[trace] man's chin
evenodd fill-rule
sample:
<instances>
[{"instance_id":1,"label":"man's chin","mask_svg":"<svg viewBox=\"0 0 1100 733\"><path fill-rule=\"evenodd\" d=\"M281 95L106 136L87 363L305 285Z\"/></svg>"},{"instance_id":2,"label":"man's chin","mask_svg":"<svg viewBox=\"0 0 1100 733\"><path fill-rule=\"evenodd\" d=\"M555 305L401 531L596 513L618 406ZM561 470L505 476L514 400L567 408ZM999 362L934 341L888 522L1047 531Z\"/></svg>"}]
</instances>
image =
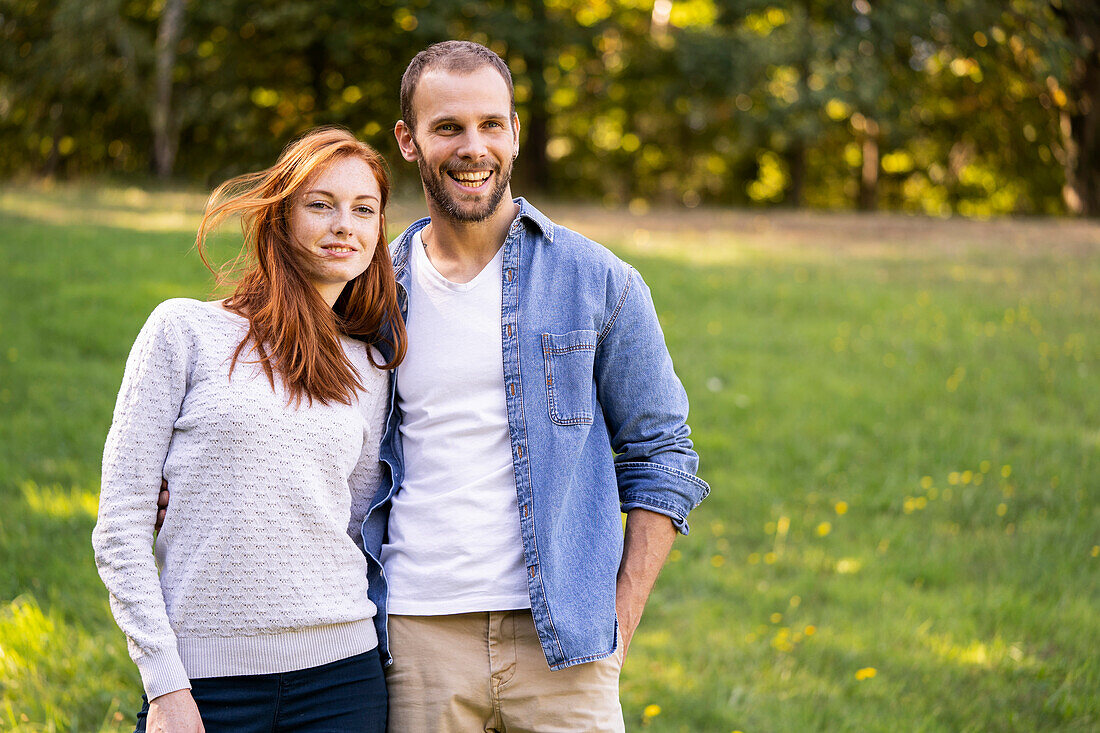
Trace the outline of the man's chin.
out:
<instances>
[{"instance_id":1,"label":"man's chin","mask_svg":"<svg viewBox=\"0 0 1100 733\"><path fill-rule=\"evenodd\" d=\"M477 223L489 219L498 209L502 203L507 186L501 186L481 197L465 200L459 200L446 193L429 191L429 194L439 208L455 221L466 223Z\"/></svg>"},{"instance_id":2,"label":"man's chin","mask_svg":"<svg viewBox=\"0 0 1100 733\"><path fill-rule=\"evenodd\" d=\"M491 201L469 202L459 202L452 200L446 210L455 220L465 223L475 223L483 221L489 218L495 211L496 207L491 205Z\"/></svg>"}]
</instances>

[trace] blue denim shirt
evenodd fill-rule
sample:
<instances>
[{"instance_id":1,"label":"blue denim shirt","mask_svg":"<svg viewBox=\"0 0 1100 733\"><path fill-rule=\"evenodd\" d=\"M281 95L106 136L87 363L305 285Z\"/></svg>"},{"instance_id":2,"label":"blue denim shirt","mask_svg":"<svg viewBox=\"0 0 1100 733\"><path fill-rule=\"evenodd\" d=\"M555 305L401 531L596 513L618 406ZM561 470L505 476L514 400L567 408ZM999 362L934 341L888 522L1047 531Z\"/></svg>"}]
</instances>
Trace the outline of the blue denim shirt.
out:
<instances>
[{"instance_id":1,"label":"blue denim shirt","mask_svg":"<svg viewBox=\"0 0 1100 733\"><path fill-rule=\"evenodd\" d=\"M641 508L669 516L679 531L687 534L686 515L710 492L707 484L695 476L698 462L687 427L688 400L668 354L649 291L637 272L600 245L553 223L520 197L520 210L503 244L501 331L504 381L525 564L533 617L549 667L558 669L606 657L616 651L616 578L623 546L621 512ZM376 621L382 657L389 664L386 603L387 582L379 562L392 497L402 482L403 464L395 379L391 374L390 410L381 448L383 482L363 523L363 538L368 557L370 597L378 607ZM409 249L413 234L430 223L427 218L414 222L391 246L402 315L408 316Z\"/></svg>"}]
</instances>

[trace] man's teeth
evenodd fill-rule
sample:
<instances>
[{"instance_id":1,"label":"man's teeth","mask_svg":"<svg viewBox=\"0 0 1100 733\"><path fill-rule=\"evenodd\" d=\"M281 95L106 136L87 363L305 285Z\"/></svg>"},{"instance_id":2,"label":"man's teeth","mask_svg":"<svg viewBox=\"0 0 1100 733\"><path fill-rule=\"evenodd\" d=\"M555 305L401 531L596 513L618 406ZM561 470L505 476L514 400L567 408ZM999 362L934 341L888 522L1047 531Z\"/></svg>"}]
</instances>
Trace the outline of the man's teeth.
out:
<instances>
[{"instance_id":1,"label":"man's teeth","mask_svg":"<svg viewBox=\"0 0 1100 733\"><path fill-rule=\"evenodd\" d=\"M467 172L463 172L451 171L450 176L460 184L469 187L477 187L484 183L491 176L491 171Z\"/></svg>"}]
</instances>

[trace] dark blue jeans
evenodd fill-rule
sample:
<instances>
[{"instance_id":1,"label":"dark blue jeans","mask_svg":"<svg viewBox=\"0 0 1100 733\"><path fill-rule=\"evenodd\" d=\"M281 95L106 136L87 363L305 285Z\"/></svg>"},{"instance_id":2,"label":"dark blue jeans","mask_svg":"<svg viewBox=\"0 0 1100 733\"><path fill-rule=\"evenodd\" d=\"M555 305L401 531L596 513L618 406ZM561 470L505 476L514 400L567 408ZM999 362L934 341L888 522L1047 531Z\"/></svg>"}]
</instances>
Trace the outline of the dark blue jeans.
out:
<instances>
[{"instance_id":1,"label":"dark blue jeans","mask_svg":"<svg viewBox=\"0 0 1100 733\"><path fill-rule=\"evenodd\" d=\"M207 733L233 732L253 733L384 733L386 727L387 697L384 677L377 648L368 652L321 666L284 673L192 679L192 693ZM137 717L136 733L145 733L148 702L143 695L143 706Z\"/></svg>"}]
</instances>

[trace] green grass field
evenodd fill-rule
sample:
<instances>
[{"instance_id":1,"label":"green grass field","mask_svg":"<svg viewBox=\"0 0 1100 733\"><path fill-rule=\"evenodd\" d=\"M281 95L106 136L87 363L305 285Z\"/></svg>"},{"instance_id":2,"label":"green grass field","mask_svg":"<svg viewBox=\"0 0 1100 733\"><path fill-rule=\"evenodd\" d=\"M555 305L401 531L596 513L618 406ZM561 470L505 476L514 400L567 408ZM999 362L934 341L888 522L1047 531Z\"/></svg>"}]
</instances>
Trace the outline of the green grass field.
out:
<instances>
[{"instance_id":1,"label":"green grass field","mask_svg":"<svg viewBox=\"0 0 1100 733\"><path fill-rule=\"evenodd\" d=\"M549 214L601 239L638 267L650 284L677 368L692 399L692 427L712 495L691 517L692 533L678 541L632 646L621 687L628 729L659 731L1092 731L1100 724L1100 224L1054 221L997 222L931 221L892 216L662 212L604 214L597 209L547 206ZM124 730L131 726L141 689L93 564L90 537L96 510L100 457L126 353L146 315L165 297L208 295L211 281L190 248L200 196L111 189L15 190L0 194L0 731ZM418 213L409 202L390 211L391 235Z\"/></svg>"}]
</instances>

